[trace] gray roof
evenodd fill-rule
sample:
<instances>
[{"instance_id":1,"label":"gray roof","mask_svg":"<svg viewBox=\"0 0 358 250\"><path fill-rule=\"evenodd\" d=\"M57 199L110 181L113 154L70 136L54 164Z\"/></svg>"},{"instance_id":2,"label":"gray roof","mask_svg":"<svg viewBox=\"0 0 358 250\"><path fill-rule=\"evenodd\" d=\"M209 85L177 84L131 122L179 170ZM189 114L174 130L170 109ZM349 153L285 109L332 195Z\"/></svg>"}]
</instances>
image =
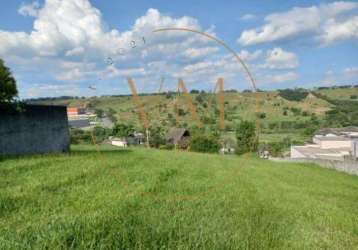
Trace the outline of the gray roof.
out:
<instances>
[{"instance_id":1,"label":"gray roof","mask_svg":"<svg viewBox=\"0 0 358 250\"><path fill-rule=\"evenodd\" d=\"M321 141L351 141L351 139L347 137L339 136L324 136L320 137L314 137L317 139Z\"/></svg>"},{"instance_id":2,"label":"gray roof","mask_svg":"<svg viewBox=\"0 0 358 250\"><path fill-rule=\"evenodd\" d=\"M69 126L72 128L82 128L89 127L90 125L89 120L87 119L82 119L80 120L69 120L68 123L69 121Z\"/></svg>"},{"instance_id":3,"label":"gray roof","mask_svg":"<svg viewBox=\"0 0 358 250\"><path fill-rule=\"evenodd\" d=\"M347 126L349 127L337 128L325 128L321 129L316 132L316 135L320 135L333 134L340 135L344 133L351 132L358 132L358 127L354 126Z\"/></svg>"},{"instance_id":4,"label":"gray roof","mask_svg":"<svg viewBox=\"0 0 358 250\"><path fill-rule=\"evenodd\" d=\"M168 132L166 137L167 141L169 141L175 144L176 144L181 140L183 136L190 136L190 135L189 131L183 128L171 128Z\"/></svg>"},{"instance_id":5,"label":"gray roof","mask_svg":"<svg viewBox=\"0 0 358 250\"><path fill-rule=\"evenodd\" d=\"M331 149L325 149L317 147L307 146L294 146L295 149L304 154L337 154L343 151L349 151L352 150L348 147L344 147Z\"/></svg>"}]
</instances>

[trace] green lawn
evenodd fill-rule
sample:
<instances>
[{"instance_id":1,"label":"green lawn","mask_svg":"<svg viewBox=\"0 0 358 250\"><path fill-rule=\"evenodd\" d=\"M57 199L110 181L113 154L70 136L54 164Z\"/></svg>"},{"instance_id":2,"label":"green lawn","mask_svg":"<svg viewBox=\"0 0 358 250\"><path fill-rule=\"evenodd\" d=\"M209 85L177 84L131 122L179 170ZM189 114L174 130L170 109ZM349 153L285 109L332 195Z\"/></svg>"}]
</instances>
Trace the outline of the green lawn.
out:
<instances>
[{"instance_id":1,"label":"green lawn","mask_svg":"<svg viewBox=\"0 0 358 250\"><path fill-rule=\"evenodd\" d=\"M2 159L0 163L0 249L66 249L70 248L97 249L358 249L358 177L320 168L309 164L298 164L276 163L248 157L210 155L184 152L141 149L118 150L109 148L97 152L95 147L76 147L70 155L57 155Z\"/></svg>"}]
</instances>

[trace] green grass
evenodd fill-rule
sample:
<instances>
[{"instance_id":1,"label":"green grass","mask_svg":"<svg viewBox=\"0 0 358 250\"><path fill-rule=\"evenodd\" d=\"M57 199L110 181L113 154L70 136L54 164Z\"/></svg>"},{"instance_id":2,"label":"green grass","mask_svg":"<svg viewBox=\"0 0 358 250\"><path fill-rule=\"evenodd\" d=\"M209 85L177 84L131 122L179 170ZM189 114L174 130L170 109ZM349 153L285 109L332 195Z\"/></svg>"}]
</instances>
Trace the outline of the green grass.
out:
<instances>
[{"instance_id":1,"label":"green grass","mask_svg":"<svg viewBox=\"0 0 358 250\"><path fill-rule=\"evenodd\" d=\"M320 168L309 164L298 164L276 163L250 157L224 156L182 152L139 149L118 150L107 148L97 152L95 147L75 147L71 154L1 159L0 164L0 249L67 249L71 248L88 249L291 249L358 249L358 177Z\"/></svg>"}]
</instances>

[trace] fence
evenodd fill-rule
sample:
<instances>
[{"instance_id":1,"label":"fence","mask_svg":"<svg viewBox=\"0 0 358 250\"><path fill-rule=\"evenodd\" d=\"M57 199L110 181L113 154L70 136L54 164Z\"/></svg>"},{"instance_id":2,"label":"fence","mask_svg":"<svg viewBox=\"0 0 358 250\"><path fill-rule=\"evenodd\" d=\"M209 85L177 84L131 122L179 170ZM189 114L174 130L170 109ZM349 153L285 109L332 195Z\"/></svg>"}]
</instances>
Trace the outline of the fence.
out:
<instances>
[{"instance_id":1,"label":"fence","mask_svg":"<svg viewBox=\"0 0 358 250\"><path fill-rule=\"evenodd\" d=\"M313 163L325 168L332 169L343 172L353 175L358 175L358 161L351 160L339 161L335 160L315 159L298 158L292 159L289 158L285 159L281 159L275 158L271 160L277 161L296 162L309 163Z\"/></svg>"}]
</instances>

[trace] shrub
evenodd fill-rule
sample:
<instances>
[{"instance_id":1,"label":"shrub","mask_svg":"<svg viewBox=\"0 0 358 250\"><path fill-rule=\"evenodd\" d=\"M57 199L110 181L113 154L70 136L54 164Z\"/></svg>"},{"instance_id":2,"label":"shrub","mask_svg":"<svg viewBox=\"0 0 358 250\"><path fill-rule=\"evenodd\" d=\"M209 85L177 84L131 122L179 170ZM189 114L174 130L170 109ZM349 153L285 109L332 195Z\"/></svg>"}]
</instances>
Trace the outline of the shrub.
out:
<instances>
[{"instance_id":1,"label":"shrub","mask_svg":"<svg viewBox=\"0 0 358 250\"><path fill-rule=\"evenodd\" d=\"M219 151L220 147L220 145L217 137L213 135L207 135L203 134L205 135L199 135L193 136L193 137L190 144L190 150L196 152L215 153L216 153Z\"/></svg>"},{"instance_id":2,"label":"shrub","mask_svg":"<svg viewBox=\"0 0 358 250\"><path fill-rule=\"evenodd\" d=\"M266 117L266 113L262 112L258 112L257 114L256 112L256 116L261 119L265 119Z\"/></svg>"},{"instance_id":3,"label":"shrub","mask_svg":"<svg viewBox=\"0 0 358 250\"><path fill-rule=\"evenodd\" d=\"M93 133L94 139L96 143L101 143L106 139L108 138L112 131L111 129L108 129L101 127L98 126L94 128L92 133Z\"/></svg>"},{"instance_id":4,"label":"shrub","mask_svg":"<svg viewBox=\"0 0 358 250\"><path fill-rule=\"evenodd\" d=\"M103 118L104 116L104 111L101 109L95 109L95 113L99 118Z\"/></svg>"},{"instance_id":5,"label":"shrub","mask_svg":"<svg viewBox=\"0 0 358 250\"><path fill-rule=\"evenodd\" d=\"M163 128L161 126L157 126L155 127L151 127L150 130L150 138L149 142L151 147L159 148L161 146L166 144L165 136L165 132Z\"/></svg>"},{"instance_id":6,"label":"shrub","mask_svg":"<svg viewBox=\"0 0 358 250\"><path fill-rule=\"evenodd\" d=\"M135 130L133 126L134 125L121 123L119 124L115 124L114 128L113 129L112 135L118 137L123 138L127 137L135 131Z\"/></svg>"},{"instance_id":7,"label":"shrub","mask_svg":"<svg viewBox=\"0 0 358 250\"><path fill-rule=\"evenodd\" d=\"M290 111L291 109L291 112L295 115L300 115L301 113L301 109L299 108L291 107Z\"/></svg>"},{"instance_id":8,"label":"shrub","mask_svg":"<svg viewBox=\"0 0 358 250\"><path fill-rule=\"evenodd\" d=\"M300 101L306 98L309 92L303 89L285 89L283 90L279 90L279 95L283 98L290 101Z\"/></svg>"},{"instance_id":9,"label":"shrub","mask_svg":"<svg viewBox=\"0 0 358 250\"><path fill-rule=\"evenodd\" d=\"M90 131L86 131L78 129L71 129L70 132L70 140L71 144L88 144L93 143L92 140L91 132Z\"/></svg>"},{"instance_id":10,"label":"shrub","mask_svg":"<svg viewBox=\"0 0 358 250\"><path fill-rule=\"evenodd\" d=\"M236 133L237 143L237 147L238 149L236 153L241 154L249 152L255 152L257 149L258 143L258 139L256 133L256 128L254 122L246 121L242 121L237 128Z\"/></svg>"}]
</instances>

